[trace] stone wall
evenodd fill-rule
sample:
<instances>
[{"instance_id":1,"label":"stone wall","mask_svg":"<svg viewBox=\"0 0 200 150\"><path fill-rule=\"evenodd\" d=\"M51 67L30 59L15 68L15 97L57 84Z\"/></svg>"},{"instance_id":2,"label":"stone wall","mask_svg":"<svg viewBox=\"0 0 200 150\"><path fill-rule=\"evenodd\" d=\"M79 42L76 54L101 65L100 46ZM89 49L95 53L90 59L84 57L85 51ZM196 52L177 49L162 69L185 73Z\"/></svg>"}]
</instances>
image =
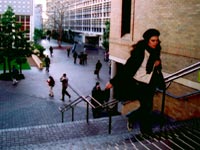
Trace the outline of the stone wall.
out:
<instances>
[{"instance_id":1,"label":"stone wall","mask_svg":"<svg viewBox=\"0 0 200 150\"><path fill-rule=\"evenodd\" d=\"M176 120L185 120L193 118L200 117L200 109L199 104L200 106L200 102L199 100L200 96L194 96L186 100L182 99L176 99L172 97L166 95L165 100L166 98L164 110L164 114ZM162 99L162 95L161 93L157 93L154 98L154 110L162 111L161 110Z\"/></svg>"},{"instance_id":2,"label":"stone wall","mask_svg":"<svg viewBox=\"0 0 200 150\"><path fill-rule=\"evenodd\" d=\"M200 13L199 9L200 5L200 1L196 0L136 0L132 0L131 23L131 29L130 34L123 36L121 35L122 19L121 20L122 9L121 11L122 0L111 0L111 20L110 43L110 55L111 59L120 63L125 63L128 57L129 57L130 47L131 44L135 43L142 38L142 34L149 28L157 28L161 32L160 41L161 39L162 53L163 70L167 73L172 73L184 68L195 63L196 62L200 61L200 44L199 40L200 34L200 19ZM186 77L186 78L195 82L197 82L198 72L196 72ZM121 59L114 59L119 58Z\"/></svg>"},{"instance_id":3,"label":"stone wall","mask_svg":"<svg viewBox=\"0 0 200 150\"><path fill-rule=\"evenodd\" d=\"M159 29L161 33L160 40L161 40L162 52L163 71L168 73L172 73L184 68L197 62L200 61L200 44L199 40L200 34L200 20L197 18L200 18L200 12L198 8L200 7L200 1L194 0L186 1L188 0L166 0L168 1L162 0L135 0L135 7L134 38L135 42L140 39L143 32L148 28L155 28ZM198 72L196 72L186 77L186 78L193 81L197 82Z\"/></svg>"}]
</instances>

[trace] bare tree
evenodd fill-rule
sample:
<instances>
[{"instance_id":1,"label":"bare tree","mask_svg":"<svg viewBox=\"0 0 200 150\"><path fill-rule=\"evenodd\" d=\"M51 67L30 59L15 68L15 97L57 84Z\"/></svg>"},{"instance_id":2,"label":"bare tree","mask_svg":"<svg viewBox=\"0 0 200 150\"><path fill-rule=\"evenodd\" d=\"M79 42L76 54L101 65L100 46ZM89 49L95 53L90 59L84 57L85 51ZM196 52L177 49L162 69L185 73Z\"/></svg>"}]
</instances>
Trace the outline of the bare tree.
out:
<instances>
[{"instance_id":1,"label":"bare tree","mask_svg":"<svg viewBox=\"0 0 200 150\"><path fill-rule=\"evenodd\" d=\"M58 45L60 48L61 46L63 34L64 19L65 11L67 10L66 7L68 6L68 2L66 2L62 0L54 0L50 2L49 1L49 5L47 2L47 14L48 18L47 23L51 30L55 31L57 34L56 39L57 37Z\"/></svg>"}]
</instances>

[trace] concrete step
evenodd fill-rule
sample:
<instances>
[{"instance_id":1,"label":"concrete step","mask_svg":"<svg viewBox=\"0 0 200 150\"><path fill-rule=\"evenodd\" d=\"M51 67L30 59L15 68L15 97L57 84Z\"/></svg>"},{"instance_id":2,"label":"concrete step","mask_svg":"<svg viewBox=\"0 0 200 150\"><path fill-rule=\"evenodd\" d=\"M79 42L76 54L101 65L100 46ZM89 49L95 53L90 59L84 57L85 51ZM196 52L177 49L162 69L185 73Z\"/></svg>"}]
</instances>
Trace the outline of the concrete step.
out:
<instances>
[{"instance_id":1,"label":"concrete step","mask_svg":"<svg viewBox=\"0 0 200 150\"><path fill-rule=\"evenodd\" d=\"M85 140L80 140L82 139L86 139L91 136L93 137L96 136L97 141L101 135L108 136L108 118L101 118L99 119L90 119L88 125L85 120L66 123L62 123L49 125L45 125L21 128L5 129L0 130L0 149L10 149L15 147L19 147L23 146L22 149L27 147L28 146L34 147L34 146L46 144L48 145L54 143L60 142L61 143L68 143L74 140L75 142L78 141L83 141L83 144ZM109 136L112 136L118 134L128 134L128 132L126 128L126 121L120 116L115 116L117 117L113 117L113 122L112 135ZM79 140L76 139L81 139Z\"/></svg>"},{"instance_id":2,"label":"concrete step","mask_svg":"<svg viewBox=\"0 0 200 150\"><path fill-rule=\"evenodd\" d=\"M196 119L195 121L188 121L176 122L169 124L165 124L161 131L158 126L154 128L154 134L148 135L140 134L137 124L134 126L134 130L132 132L128 132L126 128L126 119L121 116L114 116L112 119L112 130L111 134L108 134L108 118L91 119L87 124L85 120L72 122L47 125L37 126L22 128L4 129L0 130L0 149L19 150L17 149L24 150L30 149L35 150L42 150L46 149L51 150L61 150L65 149L76 150L89 150L94 149L103 150L107 149L112 150L121 149L125 150L144 149L150 150L163 149L167 150L176 149L188 149L194 150L200 148L200 137L199 139L200 132L199 127L200 123L200 119Z\"/></svg>"}]
</instances>

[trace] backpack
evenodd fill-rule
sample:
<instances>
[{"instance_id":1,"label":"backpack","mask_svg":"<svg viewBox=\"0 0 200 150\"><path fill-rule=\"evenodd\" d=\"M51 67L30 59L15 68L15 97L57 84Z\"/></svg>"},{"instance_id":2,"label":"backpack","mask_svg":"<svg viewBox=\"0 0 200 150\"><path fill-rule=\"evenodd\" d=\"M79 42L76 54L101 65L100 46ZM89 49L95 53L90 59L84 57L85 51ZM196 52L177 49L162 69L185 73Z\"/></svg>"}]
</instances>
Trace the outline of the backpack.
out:
<instances>
[{"instance_id":1,"label":"backpack","mask_svg":"<svg viewBox=\"0 0 200 150\"><path fill-rule=\"evenodd\" d=\"M51 86L55 86L55 81L54 80L50 80L49 85Z\"/></svg>"}]
</instances>

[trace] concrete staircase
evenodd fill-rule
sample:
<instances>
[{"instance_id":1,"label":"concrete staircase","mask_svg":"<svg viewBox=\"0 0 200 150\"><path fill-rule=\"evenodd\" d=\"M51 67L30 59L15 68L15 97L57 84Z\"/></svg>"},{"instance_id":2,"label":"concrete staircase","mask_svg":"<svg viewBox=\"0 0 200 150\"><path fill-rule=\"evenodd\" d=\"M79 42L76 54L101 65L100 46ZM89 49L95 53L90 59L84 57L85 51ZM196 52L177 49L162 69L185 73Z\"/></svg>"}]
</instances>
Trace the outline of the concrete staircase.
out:
<instances>
[{"instance_id":1,"label":"concrete staircase","mask_svg":"<svg viewBox=\"0 0 200 150\"><path fill-rule=\"evenodd\" d=\"M126 128L126 119L121 116L116 116L112 118L112 130L111 134L108 134L108 118L93 119L89 120L88 125L85 120L66 123L28 127L22 128L8 129L4 129L0 130L0 149L3 150L43 150L45 149L50 150L61 150L65 149L70 150L106 150L104 149L113 150L125 150L142 149L163 150L178 149L195 150L200 148L200 119L196 119L187 121L168 123L160 130L159 126L155 126L154 131L156 132L152 135L144 135L140 134L137 124L132 132L128 132Z\"/></svg>"}]
</instances>

